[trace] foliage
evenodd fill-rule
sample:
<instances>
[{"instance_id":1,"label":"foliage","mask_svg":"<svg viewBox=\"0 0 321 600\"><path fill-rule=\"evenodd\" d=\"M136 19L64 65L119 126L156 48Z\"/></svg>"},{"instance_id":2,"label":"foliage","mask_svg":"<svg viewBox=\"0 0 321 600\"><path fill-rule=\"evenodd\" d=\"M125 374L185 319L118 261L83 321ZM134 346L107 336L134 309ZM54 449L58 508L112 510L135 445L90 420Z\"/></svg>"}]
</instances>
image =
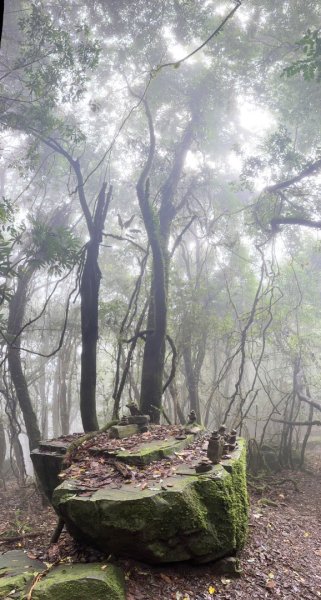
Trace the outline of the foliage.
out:
<instances>
[{"instance_id":1,"label":"foliage","mask_svg":"<svg viewBox=\"0 0 321 600\"><path fill-rule=\"evenodd\" d=\"M74 236L70 229L65 227L54 227L31 218L31 243L26 253L30 263L34 265L38 268L49 267L49 272L60 275L64 269L71 269L79 259L80 255L80 242L78 238Z\"/></svg>"},{"instance_id":2,"label":"foliage","mask_svg":"<svg viewBox=\"0 0 321 600\"><path fill-rule=\"evenodd\" d=\"M63 28L65 18L60 14L58 23L56 15L50 13L45 4L41 2L32 2L28 10L19 20L19 25L23 40L19 56L13 66L14 70L23 69L25 77L25 84L30 96L30 100L35 99L41 102L45 100L47 105L52 107L58 100L64 103L79 99L85 90L85 86L87 79L87 70L96 67L99 57L99 46L97 41L92 41L89 29L85 22L75 23L73 35Z\"/></svg>"},{"instance_id":3,"label":"foliage","mask_svg":"<svg viewBox=\"0 0 321 600\"><path fill-rule=\"evenodd\" d=\"M300 73L303 76L304 80L309 81L315 79L319 82L321 79L321 40L320 29L309 29L300 41L297 42L298 50L306 57L295 61L289 66L284 69L284 75L291 77Z\"/></svg>"},{"instance_id":4,"label":"foliage","mask_svg":"<svg viewBox=\"0 0 321 600\"><path fill-rule=\"evenodd\" d=\"M11 254L14 243L18 241L21 231L15 226L14 219L15 216L13 207L9 200L3 197L0 203L0 306L11 297L7 285L7 278L13 276L15 272L12 262ZM4 319L3 316L0 312L0 320Z\"/></svg>"}]
</instances>

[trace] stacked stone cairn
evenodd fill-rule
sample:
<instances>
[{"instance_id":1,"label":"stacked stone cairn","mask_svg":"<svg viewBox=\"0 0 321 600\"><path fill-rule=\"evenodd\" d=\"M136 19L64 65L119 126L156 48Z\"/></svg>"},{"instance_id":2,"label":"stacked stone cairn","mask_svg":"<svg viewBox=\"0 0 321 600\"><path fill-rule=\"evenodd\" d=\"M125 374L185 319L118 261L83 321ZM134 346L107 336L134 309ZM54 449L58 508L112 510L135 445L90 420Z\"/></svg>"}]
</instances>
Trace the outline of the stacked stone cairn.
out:
<instances>
[{"instance_id":1,"label":"stacked stone cairn","mask_svg":"<svg viewBox=\"0 0 321 600\"><path fill-rule=\"evenodd\" d=\"M121 439L125 437L139 433L143 433L148 431L149 429L150 418L149 415L143 415L140 411L136 403L133 402L129 404L128 403L127 408L129 408L130 414L126 415L124 414L117 425L111 427L110 432L111 437L114 438Z\"/></svg>"},{"instance_id":2,"label":"stacked stone cairn","mask_svg":"<svg viewBox=\"0 0 321 600\"><path fill-rule=\"evenodd\" d=\"M221 459L226 459L230 458L230 453L236 449L237 444L236 439L237 433L235 429L232 429L230 433L226 432L226 425L221 425L218 430L214 430L211 436L208 444L207 455L209 461L213 464L219 464Z\"/></svg>"}]
</instances>

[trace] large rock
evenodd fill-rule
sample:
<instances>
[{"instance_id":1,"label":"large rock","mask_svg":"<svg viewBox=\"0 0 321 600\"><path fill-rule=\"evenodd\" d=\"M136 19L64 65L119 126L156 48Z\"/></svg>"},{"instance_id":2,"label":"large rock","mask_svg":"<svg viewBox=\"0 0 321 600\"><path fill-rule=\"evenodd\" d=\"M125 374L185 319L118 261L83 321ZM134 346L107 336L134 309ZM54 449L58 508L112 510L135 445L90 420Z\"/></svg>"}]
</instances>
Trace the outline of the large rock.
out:
<instances>
[{"instance_id":1,"label":"large rock","mask_svg":"<svg viewBox=\"0 0 321 600\"><path fill-rule=\"evenodd\" d=\"M214 467L209 473L197 476L194 469L182 466L175 476L164 480L164 486L157 484L141 489L132 484L127 484L118 489L106 487L95 492L89 497L77 496L77 483L70 480L57 487L53 495L53 504L56 510L65 520L68 530L77 538L88 542L106 552L121 556L131 557L153 563L159 563L189 560L196 562L206 562L233 554L243 546L246 537L248 505L246 487L245 456L245 447L243 441L239 440L238 449L233 452L233 458Z\"/></svg>"}]
</instances>

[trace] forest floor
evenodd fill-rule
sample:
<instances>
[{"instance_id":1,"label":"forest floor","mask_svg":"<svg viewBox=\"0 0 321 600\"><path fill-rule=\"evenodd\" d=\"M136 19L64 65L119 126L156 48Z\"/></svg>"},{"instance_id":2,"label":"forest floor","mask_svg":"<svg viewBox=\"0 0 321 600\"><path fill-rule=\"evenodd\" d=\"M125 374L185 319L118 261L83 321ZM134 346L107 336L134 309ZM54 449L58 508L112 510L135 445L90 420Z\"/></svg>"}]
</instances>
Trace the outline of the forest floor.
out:
<instances>
[{"instance_id":1,"label":"forest floor","mask_svg":"<svg viewBox=\"0 0 321 600\"><path fill-rule=\"evenodd\" d=\"M321 455L309 456L308 464L309 472L283 472L266 479L264 491L250 487L251 510L250 515L249 537L246 546L239 556L242 574L239 578L230 574L216 575L214 565L195 566L181 564L172 566L152 567L131 561L123 560L118 563L125 571L128 600L209 600L260 599L277 597L282 599L309 600L321 597ZM58 544L49 546L49 541L56 524L56 515L50 507L42 507L41 499L32 483L21 490L14 482L9 482L6 489L0 488L0 552L15 549L24 549L31 558L38 558L51 562L62 560L89 562L97 560L106 561L106 557L94 550L81 547L73 542L66 532L62 534Z\"/></svg>"}]
</instances>

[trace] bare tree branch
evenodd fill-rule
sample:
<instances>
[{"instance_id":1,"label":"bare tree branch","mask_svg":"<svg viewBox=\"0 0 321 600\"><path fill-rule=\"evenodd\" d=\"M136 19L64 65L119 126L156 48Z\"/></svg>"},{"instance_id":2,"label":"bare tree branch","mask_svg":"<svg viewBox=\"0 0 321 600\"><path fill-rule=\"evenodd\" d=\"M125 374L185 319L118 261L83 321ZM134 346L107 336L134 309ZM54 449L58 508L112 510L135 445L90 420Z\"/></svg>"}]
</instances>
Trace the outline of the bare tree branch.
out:
<instances>
[{"instance_id":1,"label":"bare tree branch","mask_svg":"<svg viewBox=\"0 0 321 600\"><path fill-rule=\"evenodd\" d=\"M304 422L296 421L289 421L277 419L271 419L271 421L288 425L293 426L321 426L321 421L317 420L311 421L302 421Z\"/></svg>"},{"instance_id":2,"label":"bare tree branch","mask_svg":"<svg viewBox=\"0 0 321 600\"><path fill-rule=\"evenodd\" d=\"M266 187L264 191L271 192L269 193L274 193L284 189L288 188L306 178L317 173L321 168L321 158L304 169L297 175L289 179L279 183Z\"/></svg>"},{"instance_id":3,"label":"bare tree branch","mask_svg":"<svg viewBox=\"0 0 321 600\"><path fill-rule=\"evenodd\" d=\"M297 225L317 229L321 229L321 221L312 221L307 219L296 217L273 217L270 222L272 231L276 232L279 231L279 225Z\"/></svg>"},{"instance_id":4,"label":"bare tree branch","mask_svg":"<svg viewBox=\"0 0 321 600\"><path fill-rule=\"evenodd\" d=\"M182 63L186 61L202 49L217 35L221 32L224 26L229 19L231 19L234 14L238 9L241 5L242 0L233 0L236 2L236 6L231 10L221 23L209 37L199 46L187 55L179 60L166 63L159 65L151 71L151 75L154 76L161 70L166 67L172 66L178 68Z\"/></svg>"}]
</instances>

